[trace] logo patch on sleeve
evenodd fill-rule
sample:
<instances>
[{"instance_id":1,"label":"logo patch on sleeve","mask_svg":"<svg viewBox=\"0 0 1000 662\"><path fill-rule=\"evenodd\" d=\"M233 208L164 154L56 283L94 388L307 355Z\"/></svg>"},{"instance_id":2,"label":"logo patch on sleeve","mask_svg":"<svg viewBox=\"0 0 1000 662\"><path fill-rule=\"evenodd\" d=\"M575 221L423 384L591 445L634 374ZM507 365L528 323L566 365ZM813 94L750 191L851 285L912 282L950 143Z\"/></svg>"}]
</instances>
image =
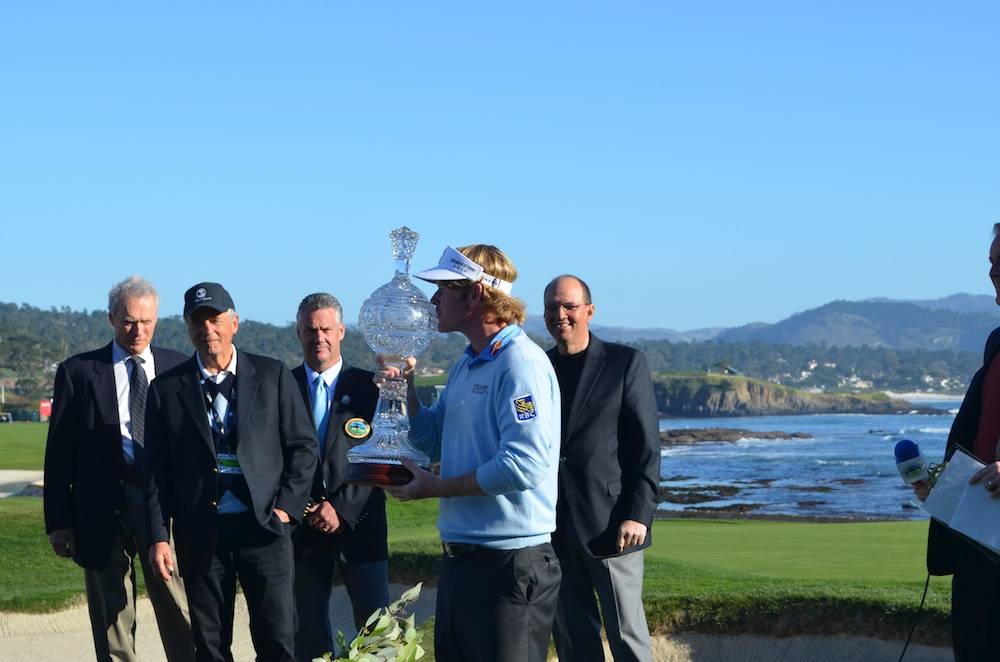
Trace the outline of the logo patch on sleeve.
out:
<instances>
[{"instance_id":1,"label":"logo patch on sleeve","mask_svg":"<svg viewBox=\"0 0 1000 662\"><path fill-rule=\"evenodd\" d=\"M537 414L532 394L523 396L512 399L512 403L516 417L518 421L526 421L535 418Z\"/></svg>"}]
</instances>

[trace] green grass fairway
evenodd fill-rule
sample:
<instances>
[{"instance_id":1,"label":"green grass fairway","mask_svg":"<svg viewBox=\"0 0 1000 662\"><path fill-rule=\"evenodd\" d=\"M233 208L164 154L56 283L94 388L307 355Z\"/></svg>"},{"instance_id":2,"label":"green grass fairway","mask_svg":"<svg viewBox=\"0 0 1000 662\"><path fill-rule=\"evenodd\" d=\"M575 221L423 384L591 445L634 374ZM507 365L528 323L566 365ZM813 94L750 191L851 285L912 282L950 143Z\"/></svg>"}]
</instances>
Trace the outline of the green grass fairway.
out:
<instances>
[{"instance_id":1,"label":"green grass fairway","mask_svg":"<svg viewBox=\"0 0 1000 662\"><path fill-rule=\"evenodd\" d=\"M852 633L889 638L904 638L916 614L926 576L925 564L926 522L876 522L832 524L746 520L664 520L654 523L654 545L647 554L644 599L651 626L666 631L747 632L781 635L804 633ZM949 578L934 578L916 639L923 642L945 645L949 637Z\"/></svg>"},{"instance_id":2,"label":"green grass fairway","mask_svg":"<svg viewBox=\"0 0 1000 662\"><path fill-rule=\"evenodd\" d=\"M40 498L11 497L0 500L0 555L0 611L49 611L63 606L82 597L84 589L82 569L68 560L56 557L48 543L45 533Z\"/></svg>"},{"instance_id":3,"label":"green grass fairway","mask_svg":"<svg viewBox=\"0 0 1000 662\"><path fill-rule=\"evenodd\" d=\"M736 569L745 574L762 577L778 577L792 580L855 581L860 577L879 582L906 581L922 581L925 577L924 555L927 525L921 522L798 523L752 520L698 520L679 519L657 521L654 531L654 545L647 554L647 558L677 562L706 571Z\"/></svg>"},{"instance_id":4,"label":"green grass fairway","mask_svg":"<svg viewBox=\"0 0 1000 662\"><path fill-rule=\"evenodd\" d=\"M782 635L801 633L852 633L889 638L904 638L915 614L924 582L925 522L889 522L829 524L748 520L701 520L673 519L654 523L654 546L647 552L644 597L651 628L658 631L747 632ZM54 557L44 533L40 498L7 498L0 501L0 611L44 611L61 608L83 596L82 570L71 562ZM435 524L438 509L436 500L401 503L389 498L390 570L395 582L436 584L440 550ZM0 425L0 469L42 469L47 423L16 423ZM934 578L916 639L928 643L948 643L949 578Z\"/></svg>"},{"instance_id":5,"label":"green grass fairway","mask_svg":"<svg viewBox=\"0 0 1000 662\"><path fill-rule=\"evenodd\" d=\"M776 635L846 633L897 639L905 637L915 613L923 586L926 522L878 522L831 524L745 520L658 520L654 525L654 545L646 555L644 599L651 628L660 632L687 631L770 634ZM29 498L0 499L0 521L0 611L44 611L59 608L83 595L82 571L69 561L54 557L44 535L40 500ZM435 524L438 509L436 500L401 503L389 498L390 571L395 582L436 584L440 551ZM949 579L934 578L916 639L928 643L947 644Z\"/></svg>"},{"instance_id":6,"label":"green grass fairway","mask_svg":"<svg viewBox=\"0 0 1000 662\"><path fill-rule=\"evenodd\" d=\"M7 424L0 424L0 469L39 470L43 469L45 443L48 427L48 423L38 423L18 422Z\"/></svg>"}]
</instances>

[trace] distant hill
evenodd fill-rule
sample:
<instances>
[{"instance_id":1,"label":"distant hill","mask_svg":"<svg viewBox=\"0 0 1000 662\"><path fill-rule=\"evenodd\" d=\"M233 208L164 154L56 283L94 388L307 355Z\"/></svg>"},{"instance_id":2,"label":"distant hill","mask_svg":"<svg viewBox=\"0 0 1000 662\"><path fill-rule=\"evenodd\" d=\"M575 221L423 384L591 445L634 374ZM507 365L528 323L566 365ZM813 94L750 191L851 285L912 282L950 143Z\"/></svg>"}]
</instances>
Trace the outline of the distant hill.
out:
<instances>
[{"instance_id":1,"label":"distant hill","mask_svg":"<svg viewBox=\"0 0 1000 662\"><path fill-rule=\"evenodd\" d=\"M637 328L617 326L607 326L599 324L592 324L591 329L594 334L607 341L623 343L632 343L642 340L667 340L671 342L698 342L713 339L726 329L723 327L713 327L684 331L680 331L658 327ZM540 337L548 337L543 317L529 314L524 327L530 335Z\"/></svg>"},{"instance_id":2,"label":"distant hill","mask_svg":"<svg viewBox=\"0 0 1000 662\"><path fill-rule=\"evenodd\" d=\"M885 298L878 298L866 300L870 302L885 303L909 303L923 307L938 310L949 310L962 313L983 313L1000 319L1000 308L995 301L995 297L987 295L974 295L966 293L957 293L942 298L918 300L897 300Z\"/></svg>"},{"instance_id":3,"label":"distant hill","mask_svg":"<svg viewBox=\"0 0 1000 662\"><path fill-rule=\"evenodd\" d=\"M806 389L863 391L873 389L961 392L981 360L982 345L988 331L999 322L990 314L921 307L911 302L870 301L866 302L835 302L791 317L776 324L752 324L734 329L679 332L669 330L597 326L593 330L606 339L636 345L643 350L653 371L729 372ZM0 302L0 382L9 394L30 401L51 395L55 366L70 355L107 344L112 336L105 311L75 311L68 308L43 310L29 305ZM242 349L275 357L292 367L302 359L292 324L278 325L242 320L236 343ZM418 362L426 375L446 372L468 344L460 334L438 334ZM191 346L181 318L161 318L156 333L156 344L190 353ZM347 362L366 369L374 366L373 357L357 329L349 328L342 347ZM529 333L544 348L552 345L540 317L531 317L526 325ZM958 294L945 300L944 305L980 305L978 298Z\"/></svg>"},{"instance_id":4,"label":"distant hill","mask_svg":"<svg viewBox=\"0 0 1000 662\"><path fill-rule=\"evenodd\" d=\"M0 303L0 380L6 380L12 393L30 398L50 396L56 364L75 354L105 345L113 338L106 311L74 311L68 308L44 310L24 304ZM301 349L292 324L281 326L242 319L235 343L242 350L274 357L281 360L291 367L302 361ZM460 334L436 334L420 360L421 368L426 371L446 371L468 344ZM176 316L159 319L153 344L191 354L193 350L182 319ZM346 361L353 365L369 369L374 368L374 357L359 331L349 328L342 344L342 352Z\"/></svg>"},{"instance_id":5,"label":"distant hill","mask_svg":"<svg viewBox=\"0 0 1000 662\"><path fill-rule=\"evenodd\" d=\"M1000 323L997 311L977 312L983 308L980 298L969 295L956 295L947 298L916 303L881 300L857 301L837 301L796 314L775 324L756 323L725 330L716 339L725 342L743 342L758 341L777 344L804 345L810 344L849 347L857 346L981 352L987 334ZM962 313L958 308L971 311Z\"/></svg>"},{"instance_id":6,"label":"distant hill","mask_svg":"<svg viewBox=\"0 0 1000 662\"><path fill-rule=\"evenodd\" d=\"M594 324L593 332L606 340L625 343L665 340L674 343L685 343L711 341L738 343L757 341L774 344L800 345L823 344L840 347L885 347L895 349L919 349L981 352L987 333L1000 324L1000 308L992 296L958 293L937 299L901 300L885 298L874 298L861 301L837 301L795 314L776 323L755 322L733 328L717 327L681 331L659 327L635 328ZM534 336L548 338L542 316L528 316L526 329Z\"/></svg>"}]
</instances>

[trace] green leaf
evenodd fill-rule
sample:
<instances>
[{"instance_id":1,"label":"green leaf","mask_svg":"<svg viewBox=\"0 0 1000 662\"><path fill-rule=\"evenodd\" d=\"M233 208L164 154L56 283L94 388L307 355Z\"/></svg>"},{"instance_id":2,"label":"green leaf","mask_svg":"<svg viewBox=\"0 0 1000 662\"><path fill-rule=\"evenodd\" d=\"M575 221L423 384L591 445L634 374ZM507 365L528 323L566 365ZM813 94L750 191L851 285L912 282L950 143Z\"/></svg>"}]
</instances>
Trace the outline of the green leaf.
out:
<instances>
[{"instance_id":1,"label":"green leaf","mask_svg":"<svg viewBox=\"0 0 1000 662\"><path fill-rule=\"evenodd\" d=\"M364 629L371 625L375 622L383 615L384 608L379 608L372 613L368 618L365 623Z\"/></svg>"},{"instance_id":2,"label":"green leaf","mask_svg":"<svg viewBox=\"0 0 1000 662\"><path fill-rule=\"evenodd\" d=\"M400 597L400 602L409 603L415 601L419 597L423 582L418 582L417 584L403 593Z\"/></svg>"}]
</instances>

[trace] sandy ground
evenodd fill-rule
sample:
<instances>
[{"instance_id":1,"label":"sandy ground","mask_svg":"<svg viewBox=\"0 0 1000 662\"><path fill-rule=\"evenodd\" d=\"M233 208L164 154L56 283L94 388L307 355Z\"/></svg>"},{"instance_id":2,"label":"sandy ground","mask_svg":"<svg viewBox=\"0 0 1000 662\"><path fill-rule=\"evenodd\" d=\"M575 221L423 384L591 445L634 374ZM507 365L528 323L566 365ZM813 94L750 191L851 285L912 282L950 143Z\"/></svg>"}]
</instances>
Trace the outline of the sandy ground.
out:
<instances>
[{"instance_id":1,"label":"sandy ground","mask_svg":"<svg viewBox=\"0 0 1000 662\"><path fill-rule=\"evenodd\" d=\"M888 662L897 661L903 642L888 642L860 637L839 636L831 637L803 636L780 638L753 635L725 636L696 634L654 637L654 659L658 662L826 662L834 659L840 662ZM36 662L59 662L93 659L92 643L85 605L80 605L57 613L37 615L30 614L0 613L0 660L32 660ZM143 597L139 602L139 624L137 630L137 654L140 661L165 662L149 601ZM242 661L255 659L249 636L246 607L241 595L238 600L234 631L234 659ZM952 659L950 649L912 645L905 658L909 662L942 662ZM346 593L339 587L330 613L336 628L347 630L350 617ZM416 606L417 621L421 622L433 614L435 589L431 587L424 590ZM395 597L407 587L393 584L391 594Z\"/></svg>"},{"instance_id":2,"label":"sandy ground","mask_svg":"<svg viewBox=\"0 0 1000 662\"><path fill-rule=\"evenodd\" d=\"M654 636L654 659L658 662L802 662L836 660L840 662L889 662L897 660L902 649L902 642L889 642L861 637L839 636L832 637L802 636L779 638L754 635L727 636L696 634ZM0 613L0 660L46 662L93 659L93 647L86 606L82 604L51 614ZM166 662L148 598L138 600L137 657L144 662ZM236 661L254 660L254 653L249 635L249 620L245 604L241 594L238 599L235 619L233 654ZM20 493L42 478L42 472L3 470L0 474L0 497ZM335 630L340 629L350 636L353 632L349 604L344 588L338 587L331 605L331 618ZM907 662L943 662L952 658L950 649L922 646L911 646L905 658ZM415 607L418 624L433 615L436 588L426 587ZM396 597L409 586L392 585L389 594Z\"/></svg>"},{"instance_id":3,"label":"sandy ground","mask_svg":"<svg viewBox=\"0 0 1000 662\"><path fill-rule=\"evenodd\" d=\"M889 398L902 399L914 403L930 401L954 400L957 402L961 402L963 396L951 394L920 392L903 392L883 391Z\"/></svg>"},{"instance_id":4,"label":"sandy ground","mask_svg":"<svg viewBox=\"0 0 1000 662\"><path fill-rule=\"evenodd\" d=\"M43 662L62 662L94 659L92 637L85 603L65 610L48 614L0 613L0 660ZM138 600L136 644L137 657L144 662L166 662L149 600L143 597ZM249 620L245 602L241 593L238 597L235 619L233 653L234 659L239 661L254 660L254 652L249 634ZM331 607L331 617L335 630L341 629L349 636L353 635L352 618L346 591L338 586ZM433 615L435 589L424 589L414 608L418 623ZM410 586L390 585L390 594L394 599Z\"/></svg>"},{"instance_id":5,"label":"sandy ground","mask_svg":"<svg viewBox=\"0 0 1000 662\"><path fill-rule=\"evenodd\" d=\"M660 662L896 662L902 649L904 642L888 642L863 637L841 636L800 636L781 638L753 635L726 636L697 634L654 637L654 660ZM905 656L906 662L943 662L953 660L951 649L911 645Z\"/></svg>"},{"instance_id":6,"label":"sandy ground","mask_svg":"<svg viewBox=\"0 0 1000 662\"><path fill-rule=\"evenodd\" d=\"M42 480L43 472L35 470L0 470L0 498L17 495L34 482Z\"/></svg>"}]
</instances>

